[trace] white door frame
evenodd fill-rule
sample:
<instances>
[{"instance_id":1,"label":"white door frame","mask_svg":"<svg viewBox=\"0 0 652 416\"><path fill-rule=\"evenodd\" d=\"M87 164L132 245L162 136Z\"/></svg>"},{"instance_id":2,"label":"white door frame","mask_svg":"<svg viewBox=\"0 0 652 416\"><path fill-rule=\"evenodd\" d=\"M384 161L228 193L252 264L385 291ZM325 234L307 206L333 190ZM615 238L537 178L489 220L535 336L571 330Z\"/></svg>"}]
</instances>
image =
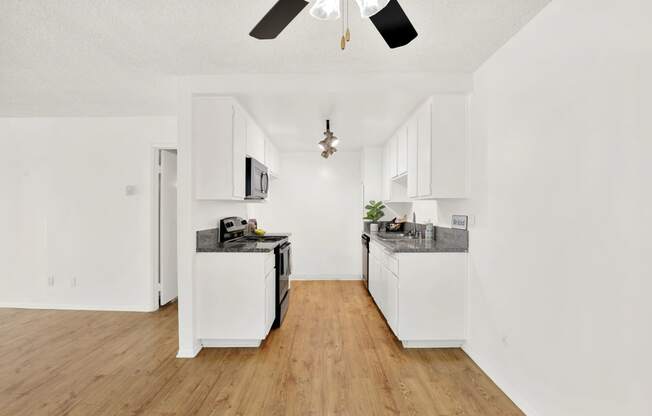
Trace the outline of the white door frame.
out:
<instances>
[{"instance_id":1,"label":"white door frame","mask_svg":"<svg viewBox=\"0 0 652 416\"><path fill-rule=\"evenodd\" d=\"M178 144L153 144L150 151L151 155L150 161L151 195L151 246L152 260L151 292L152 296L151 301L151 310L155 311L159 309L159 283L158 281L159 271L159 192L160 192L158 179L159 171L159 162L158 158L160 150L175 150L178 152Z\"/></svg>"}]
</instances>

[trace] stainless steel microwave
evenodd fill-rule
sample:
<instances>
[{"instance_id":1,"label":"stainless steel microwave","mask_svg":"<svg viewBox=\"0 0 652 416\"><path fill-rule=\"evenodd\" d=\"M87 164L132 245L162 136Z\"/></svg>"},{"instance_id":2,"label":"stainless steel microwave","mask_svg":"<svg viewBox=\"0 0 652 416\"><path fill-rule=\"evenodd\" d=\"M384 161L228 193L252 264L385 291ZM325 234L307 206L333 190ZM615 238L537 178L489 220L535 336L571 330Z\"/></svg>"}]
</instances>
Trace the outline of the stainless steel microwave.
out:
<instances>
[{"instance_id":1,"label":"stainless steel microwave","mask_svg":"<svg viewBox=\"0 0 652 416\"><path fill-rule=\"evenodd\" d=\"M246 161L246 174L245 199L264 199L267 197L269 190L269 176L267 168L265 165L253 158L247 156Z\"/></svg>"}]
</instances>

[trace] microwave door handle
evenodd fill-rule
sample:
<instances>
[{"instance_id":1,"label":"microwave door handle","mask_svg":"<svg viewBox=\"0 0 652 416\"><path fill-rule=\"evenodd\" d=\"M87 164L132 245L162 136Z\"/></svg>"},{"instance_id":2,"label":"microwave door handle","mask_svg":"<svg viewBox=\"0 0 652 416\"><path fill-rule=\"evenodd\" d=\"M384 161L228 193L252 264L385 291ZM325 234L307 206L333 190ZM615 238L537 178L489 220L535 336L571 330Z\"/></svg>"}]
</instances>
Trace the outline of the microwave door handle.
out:
<instances>
[{"instance_id":1,"label":"microwave door handle","mask_svg":"<svg viewBox=\"0 0 652 416\"><path fill-rule=\"evenodd\" d=\"M269 187L269 177L267 172L264 172L263 174L265 178L265 186L263 191L266 195L268 193Z\"/></svg>"}]
</instances>

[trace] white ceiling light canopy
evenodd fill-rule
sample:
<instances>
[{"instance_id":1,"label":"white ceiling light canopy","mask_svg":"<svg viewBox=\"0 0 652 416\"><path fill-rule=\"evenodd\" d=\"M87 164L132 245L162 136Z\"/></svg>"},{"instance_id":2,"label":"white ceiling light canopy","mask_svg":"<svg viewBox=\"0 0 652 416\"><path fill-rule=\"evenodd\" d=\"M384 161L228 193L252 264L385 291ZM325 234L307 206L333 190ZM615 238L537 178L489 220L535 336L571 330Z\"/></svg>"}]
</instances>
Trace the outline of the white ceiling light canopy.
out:
<instances>
[{"instance_id":1,"label":"white ceiling light canopy","mask_svg":"<svg viewBox=\"0 0 652 416\"><path fill-rule=\"evenodd\" d=\"M362 18L367 18L372 16L381 11L385 7L387 6L390 0L356 0L359 7Z\"/></svg>"},{"instance_id":2,"label":"white ceiling light canopy","mask_svg":"<svg viewBox=\"0 0 652 416\"><path fill-rule=\"evenodd\" d=\"M336 20L340 18L340 0L316 0L310 10L310 14L315 18L321 20Z\"/></svg>"}]
</instances>

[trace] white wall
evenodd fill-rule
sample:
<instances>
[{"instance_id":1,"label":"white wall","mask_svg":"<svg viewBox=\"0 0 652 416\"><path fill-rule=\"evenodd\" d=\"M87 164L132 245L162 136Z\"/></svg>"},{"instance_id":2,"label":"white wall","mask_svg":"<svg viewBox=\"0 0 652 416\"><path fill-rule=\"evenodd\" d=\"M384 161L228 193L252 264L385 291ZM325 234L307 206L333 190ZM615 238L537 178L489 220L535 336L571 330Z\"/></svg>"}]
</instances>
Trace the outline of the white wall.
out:
<instances>
[{"instance_id":1,"label":"white wall","mask_svg":"<svg viewBox=\"0 0 652 416\"><path fill-rule=\"evenodd\" d=\"M3 194L0 209L0 306L48 307L132 310L150 310L154 307L151 240L151 171L152 143L176 143L176 119L171 117L135 117L131 118L28 118L0 119L0 188ZM128 197L124 191L127 185L136 185L136 194ZM48 287L48 276L54 276L54 287ZM76 278L76 286L72 287L71 278Z\"/></svg>"},{"instance_id":2,"label":"white wall","mask_svg":"<svg viewBox=\"0 0 652 416\"><path fill-rule=\"evenodd\" d=\"M465 349L528 415L652 415L651 354L652 348L652 243L652 194L650 190L652 175L652 1L565 0L554 1L476 72L471 114L471 200L467 202L439 201L440 218L447 219L450 213L463 211L479 216L471 234L471 338Z\"/></svg>"},{"instance_id":3,"label":"white wall","mask_svg":"<svg viewBox=\"0 0 652 416\"><path fill-rule=\"evenodd\" d=\"M252 206L251 215L256 217L260 227L271 232L291 232L293 248L293 278L313 279L322 278L344 279L361 278L361 246L360 237L362 226L361 202L362 198L360 152L339 152L327 160L322 158L318 151L305 153L285 153L281 154L282 174L280 179L272 181L270 189L271 194L268 203Z\"/></svg>"}]
</instances>

